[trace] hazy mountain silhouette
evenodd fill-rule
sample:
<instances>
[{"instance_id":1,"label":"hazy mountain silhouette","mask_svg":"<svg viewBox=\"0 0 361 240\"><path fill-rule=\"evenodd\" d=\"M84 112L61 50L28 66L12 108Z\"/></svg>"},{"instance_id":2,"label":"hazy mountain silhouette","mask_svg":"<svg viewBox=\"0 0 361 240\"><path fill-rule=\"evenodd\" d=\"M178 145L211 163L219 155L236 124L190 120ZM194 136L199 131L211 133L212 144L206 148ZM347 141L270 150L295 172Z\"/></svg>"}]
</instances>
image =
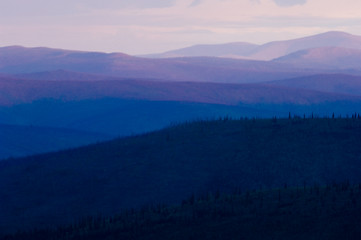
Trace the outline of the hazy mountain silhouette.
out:
<instances>
[{"instance_id":1,"label":"hazy mountain silhouette","mask_svg":"<svg viewBox=\"0 0 361 240\"><path fill-rule=\"evenodd\" d=\"M352 35L344 32L328 32L319 34L312 36L291 40L270 42L259 47L256 51L252 53L251 58L255 59L264 60L269 60L277 58L298 51L312 48L325 47L339 47L348 48L361 49L361 36Z\"/></svg>"},{"instance_id":2,"label":"hazy mountain silhouette","mask_svg":"<svg viewBox=\"0 0 361 240\"><path fill-rule=\"evenodd\" d=\"M269 42L262 45L255 45L244 43L236 43L202 46L204 45L199 45L172 51L166 52L162 54L158 54L148 55L151 57L179 57L194 56L193 53L198 53L202 56L230 57L259 60L270 60L302 50L321 47L335 47L348 48L361 49L361 36L352 35L344 32L339 32L333 31L306 37L290 40ZM208 50L208 52L204 51Z\"/></svg>"},{"instance_id":3,"label":"hazy mountain silhouette","mask_svg":"<svg viewBox=\"0 0 361 240\"><path fill-rule=\"evenodd\" d=\"M321 48L315 48L304 50L298 51L282 57L272 60L275 62L281 62L291 64L295 66L307 68L326 69L348 69L361 70L361 49L357 49L334 47L323 47Z\"/></svg>"},{"instance_id":4,"label":"hazy mountain silhouette","mask_svg":"<svg viewBox=\"0 0 361 240\"><path fill-rule=\"evenodd\" d=\"M186 57L204 56L213 57L229 57L233 56L236 57L247 56L253 52L259 45L249 43L239 42L234 43L220 44L197 45L180 49L174 50L159 54L153 54L143 55L144 57L157 58Z\"/></svg>"}]
</instances>

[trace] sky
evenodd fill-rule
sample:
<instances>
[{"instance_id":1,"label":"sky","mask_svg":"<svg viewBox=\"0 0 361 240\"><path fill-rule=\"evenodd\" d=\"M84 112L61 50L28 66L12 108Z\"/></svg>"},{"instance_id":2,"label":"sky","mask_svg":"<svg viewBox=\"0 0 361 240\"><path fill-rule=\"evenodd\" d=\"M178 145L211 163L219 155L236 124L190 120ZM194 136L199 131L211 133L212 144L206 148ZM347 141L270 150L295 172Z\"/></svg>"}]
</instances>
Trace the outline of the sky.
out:
<instances>
[{"instance_id":1,"label":"sky","mask_svg":"<svg viewBox=\"0 0 361 240\"><path fill-rule=\"evenodd\" d=\"M212 44L234 42L248 42L260 44L276 40L285 40L330 31L342 31L361 36L361 0L204 0L60 0L0 0L0 46L20 45L28 47L36 47L41 46L77 50L111 52L121 52L133 55L156 53L198 44Z\"/></svg>"}]
</instances>

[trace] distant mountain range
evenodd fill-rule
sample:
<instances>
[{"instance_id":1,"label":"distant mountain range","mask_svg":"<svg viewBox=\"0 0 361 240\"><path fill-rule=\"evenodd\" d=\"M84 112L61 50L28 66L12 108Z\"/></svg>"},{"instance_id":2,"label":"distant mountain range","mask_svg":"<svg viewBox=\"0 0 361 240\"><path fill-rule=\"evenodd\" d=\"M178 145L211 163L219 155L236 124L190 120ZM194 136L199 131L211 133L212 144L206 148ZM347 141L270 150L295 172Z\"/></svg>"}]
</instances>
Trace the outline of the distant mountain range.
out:
<instances>
[{"instance_id":1,"label":"distant mountain range","mask_svg":"<svg viewBox=\"0 0 361 240\"><path fill-rule=\"evenodd\" d=\"M171 59L151 59L134 57L123 54L113 53L113 54L73 51L43 48L4 47L6 48L0 48L0 73L21 76L28 78L44 79L47 74L47 80L60 79L70 79L69 76L65 76L63 71L83 73L95 75L100 75L119 78L129 78L154 79L166 81L219 82L237 83L256 82L281 79L292 77L301 76L307 71L309 75L318 71L316 70L309 70L299 69L287 64L275 62L254 61L208 57L177 58ZM85 79L79 73L78 79ZM98 77L91 76L90 80Z\"/></svg>"},{"instance_id":2,"label":"distant mountain range","mask_svg":"<svg viewBox=\"0 0 361 240\"><path fill-rule=\"evenodd\" d=\"M159 54L155 54L145 55L145 57L163 58L176 57L202 56L223 57L227 57L247 59L258 60L266 60L266 61L278 58L299 51L313 48L326 47L336 47L356 49L361 49L361 37L343 32L338 32L334 31L297 39L271 42L261 45L257 45L243 42L237 43L206 45L198 45L171 51Z\"/></svg>"},{"instance_id":3,"label":"distant mountain range","mask_svg":"<svg viewBox=\"0 0 361 240\"><path fill-rule=\"evenodd\" d=\"M4 47L0 48L0 74L16 75L16 77L47 80L104 80L106 75L109 78L136 78L167 81L217 82L228 83L251 83L276 80L315 74L328 73L361 74L361 37L341 32L330 32L322 34L293 40L272 42L260 46L246 43L234 43L219 45L202 45L180 50L172 51L170 55L164 54L173 58L140 58L121 53L86 52L44 48L26 48L18 46ZM82 73L91 74L92 76L81 75ZM71 76L68 72L72 72Z\"/></svg>"},{"instance_id":4,"label":"distant mountain range","mask_svg":"<svg viewBox=\"0 0 361 240\"><path fill-rule=\"evenodd\" d=\"M63 128L78 131L84 131L90 134L95 132L112 136L121 136L144 132L161 128L175 122L206 118L213 118L225 115L259 117L286 116L289 111L300 115L312 113L329 115L334 112L344 115L358 111L361 107L361 37L341 32L329 32L322 34L293 40L273 42L262 45L258 45L241 42L218 45L201 45L181 50L172 51L167 58L148 58L131 56L123 53L110 53L75 51L40 47L36 48L29 48L14 46L0 48L0 124L17 125L24 127L31 125L39 127ZM88 138L90 143L95 138ZM246 58L237 59L225 57Z\"/></svg>"}]
</instances>

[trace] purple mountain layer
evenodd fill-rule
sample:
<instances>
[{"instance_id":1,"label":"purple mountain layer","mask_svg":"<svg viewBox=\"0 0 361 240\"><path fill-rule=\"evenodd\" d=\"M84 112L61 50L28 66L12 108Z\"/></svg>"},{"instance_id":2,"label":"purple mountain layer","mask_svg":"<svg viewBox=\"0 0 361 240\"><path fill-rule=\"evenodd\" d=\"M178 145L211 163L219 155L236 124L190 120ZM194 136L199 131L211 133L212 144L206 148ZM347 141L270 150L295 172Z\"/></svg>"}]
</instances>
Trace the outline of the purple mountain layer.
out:
<instances>
[{"instance_id":1,"label":"purple mountain layer","mask_svg":"<svg viewBox=\"0 0 361 240\"><path fill-rule=\"evenodd\" d=\"M62 70L99 75L106 75L119 78L147 78L171 81L223 82L236 83L258 82L296 77L320 72L316 70L308 70L306 71L284 63L216 58L205 57L183 58L161 59L150 59L134 57L128 55L116 53L108 54L104 53L71 51L55 49L40 48L6 47L0 49L0 73L7 74L15 74L19 75L37 72L50 72ZM65 72L58 72L56 77L52 76L51 78L57 78ZM42 75L34 78L43 79ZM84 76L78 76L80 79ZM94 75L90 78L94 79Z\"/></svg>"},{"instance_id":2,"label":"purple mountain layer","mask_svg":"<svg viewBox=\"0 0 361 240\"><path fill-rule=\"evenodd\" d=\"M302 77L277 81L266 83L271 86L276 86L290 88L307 90L311 90L325 92L343 94L353 95L357 95L361 96L361 77L357 76L338 74L321 74L323 75L318 75Z\"/></svg>"},{"instance_id":3,"label":"purple mountain layer","mask_svg":"<svg viewBox=\"0 0 361 240\"><path fill-rule=\"evenodd\" d=\"M209 83L175 82L162 82L135 80L124 80L94 81L90 82L80 81L54 81L22 80L11 78L0 78L0 105L7 106L23 103L28 103L36 100L45 98L60 99L65 101L91 99L96 99L108 97L127 99L132 99L164 101L180 101L232 105L236 105L240 103L279 103L308 104L332 101L351 100L360 101L361 97L342 94L338 92L330 93L326 93L313 90L323 90L322 88L318 89L298 89L292 84L279 85L275 84L231 84ZM361 87L356 80L354 86Z\"/></svg>"}]
</instances>

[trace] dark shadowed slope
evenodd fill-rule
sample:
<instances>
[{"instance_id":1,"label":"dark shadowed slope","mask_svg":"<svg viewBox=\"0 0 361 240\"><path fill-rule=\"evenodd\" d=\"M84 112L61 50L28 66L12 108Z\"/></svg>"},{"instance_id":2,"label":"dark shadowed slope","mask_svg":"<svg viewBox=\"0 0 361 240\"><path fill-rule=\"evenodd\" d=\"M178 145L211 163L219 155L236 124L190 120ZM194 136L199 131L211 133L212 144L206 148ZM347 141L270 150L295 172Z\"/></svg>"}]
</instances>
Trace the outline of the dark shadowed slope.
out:
<instances>
[{"instance_id":1,"label":"dark shadowed slope","mask_svg":"<svg viewBox=\"0 0 361 240\"><path fill-rule=\"evenodd\" d=\"M0 159L3 159L11 157L18 157L31 155L41 153L76 147L109 139L110 137L104 134L94 133L76 130L60 128L28 126L10 125L0 124Z\"/></svg>"},{"instance_id":2,"label":"dark shadowed slope","mask_svg":"<svg viewBox=\"0 0 361 240\"><path fill-rule=\"evenodd\" d=\"M64 240L75 240L79 239L96 240L100 239L115 240L123 239L144 240L182 240L186 239L229 240L280 240L289 239L296 240L313 239L324 240L343 239L354 240L361 238L361 185L355 185L344 182L325 186L288 187L271 190L261 190L240 192L236 190L231 194L224 194L217 192L211 192L200 195L194 195L182 201L182 205L173 206L155 205L148 206L136 211L127 210L109 217L90 216L76 224L61 227L57 229L43 229L35 231L21 232L4 240L37 240L41 239Z\"/></svg>"},{"instance_id":3,"label":"dark shadowed slope","mask_svg":"<svg viewBox=\"0 0 361 240\"><path fill-rule=\"evenodd\" d=\"M266 83L274 86L280 86L290 88L305 89L326 92L343 94L356 95L361 95L361 77L359 76L348 75L340 74L324 74L320 75L316 75L297 78L277 81Z\"/></svg>"},{"instance_id":4,"label":"dark shadowed slope","mask_svg":"<svg viewBox=\"0 0 361 240\"><path fill-rule=\"evenodd\" d=\"M360 168L361 140L361 119L278 119L276 120L257 120L200 122L191 124L185 124L149 134L112 141L68 151L0 162L0 233L21 228L66 223L85 215L108 214L112 215L124 207L139 206L148 203L175 203L188 196L193 192L198 193L213 190L227 191L239 187L244 190L285 186L303 186L305 181L308 185L332 183L345 180L361 182Z\"/></svg>"},{"instance_id":5,"label":"dark shadowed slope","mask_svg":"<svg viewBox=\"0 0 361 240\"><path fill-rule=\"evenodd\" d=\"M200 56L230 57L239 58L259 60L271 60L298 51L312 48L325 47L337 47L346 48L361 49L361 37L343 32L327 32L320 34L296 39L281 41L270 42L262 45L254 45L246 43L236 43L208 45L198 45L187 48L175 50L159 54L154 54L149 56L157 57L194 56L197 54Z\"/></svg>"},{"instance_id":6,"label":"dark shadowed slope","mask_svg":"<svg viewBox=\"0 0 361 240\"><path fill-rule=\"evenodd\" d=\"M328 69L334 70L341 69L346 69L361 70L361 49L355 49L335 47L325 47L321 48L315 48L304 50L299 51L273 60L275 62L281 62L291 64L295 66L307 68Z\"/></svg>"}]
</instances>

